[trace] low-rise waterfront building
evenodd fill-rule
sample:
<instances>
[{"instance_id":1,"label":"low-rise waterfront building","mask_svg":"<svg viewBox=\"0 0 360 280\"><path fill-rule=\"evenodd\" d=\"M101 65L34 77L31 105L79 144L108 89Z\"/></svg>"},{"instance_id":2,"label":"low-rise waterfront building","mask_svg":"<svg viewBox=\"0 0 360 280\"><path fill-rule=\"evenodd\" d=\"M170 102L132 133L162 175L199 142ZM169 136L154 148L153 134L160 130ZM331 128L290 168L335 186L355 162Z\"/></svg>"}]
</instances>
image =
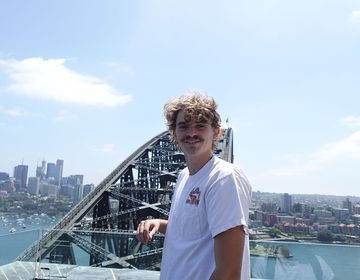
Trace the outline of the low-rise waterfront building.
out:
<instances>
[{"instance_id":1,"label":"low-rise waterfront building","mask_svg":"<svg viewBox=\"0 0 360 280\"><path fill-rule=\"evenodd\" d=\"M288 223L285 223L279 227L285 232L288 233L297 234L295 233L305 234L309 234L309 226L305 224L301 223L292 224Z\"/></svg>"},{"instance_id":2,"label":"low-rise waterfront building","mask_svg":"<svg viewBox=\"0 0 360 280\"><path fill-rule=\"evenodd\" d=\"M282 224L286 223L295 224L295 217L293 216L282 216L278 215L277 218L278 221L277 222L278 224Z\"/></svg>"}]
</instances>

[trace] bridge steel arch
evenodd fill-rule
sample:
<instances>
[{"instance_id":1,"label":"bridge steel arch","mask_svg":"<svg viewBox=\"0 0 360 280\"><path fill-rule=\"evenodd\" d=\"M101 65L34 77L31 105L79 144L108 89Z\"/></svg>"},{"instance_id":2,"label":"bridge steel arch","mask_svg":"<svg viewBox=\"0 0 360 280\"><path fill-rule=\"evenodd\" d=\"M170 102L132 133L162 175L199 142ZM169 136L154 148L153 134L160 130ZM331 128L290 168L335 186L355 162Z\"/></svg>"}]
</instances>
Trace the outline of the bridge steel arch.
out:
<instances>
[{"instance_id":1,"label":"bridge steel arch","mask_svg":"<svg viewBox=\"0 0 360 280\"><path fill-rule=\"evenodd\" d=\"M135 231L138 223L142 220L148 218L167 218L170 208L173 191L179 172L186 166L183 154L171 140L169 132L165 131L151 139L134 152L111 172L97 187L77 204L51 229L22 253L17 259L21 261L36 261L66 264L78 264L74 248L80 248L88 257L88 265L92 266L143 269L158 269L161 259L164 236L158 233L147 246L141 244L136 240ZM228 161L233 162L233 133L231 128L222 128L220 140L214 154Z\"/></svg>"}]
</instances>

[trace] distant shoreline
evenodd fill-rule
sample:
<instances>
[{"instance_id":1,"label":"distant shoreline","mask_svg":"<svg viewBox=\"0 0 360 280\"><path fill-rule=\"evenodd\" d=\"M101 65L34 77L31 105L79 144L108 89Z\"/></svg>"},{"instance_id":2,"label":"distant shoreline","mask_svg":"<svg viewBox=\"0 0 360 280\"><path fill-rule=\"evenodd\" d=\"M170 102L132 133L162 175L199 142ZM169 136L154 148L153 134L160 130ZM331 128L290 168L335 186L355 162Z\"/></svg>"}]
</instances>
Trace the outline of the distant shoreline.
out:
<instances>
[{"instance_id":1,"label":"distant shoreline","mask_svg":"<svg viewBox=\"0 0 360 280\"><path fill-rule=\"evenodd\" d=\"M324 245L336 245L349 246L353 246L360 247L360 243L356 242L349 243L336 241L330 242L322 242L316 239L308 239L304 240L292 238L285 238L287 239L279 238L280 239L274 238L271 238L267 239L261 239L249 240L252 242L272 242L276 243L280 242L287 243L296 243L305 244Z\"/></svg>"}]
</instances>

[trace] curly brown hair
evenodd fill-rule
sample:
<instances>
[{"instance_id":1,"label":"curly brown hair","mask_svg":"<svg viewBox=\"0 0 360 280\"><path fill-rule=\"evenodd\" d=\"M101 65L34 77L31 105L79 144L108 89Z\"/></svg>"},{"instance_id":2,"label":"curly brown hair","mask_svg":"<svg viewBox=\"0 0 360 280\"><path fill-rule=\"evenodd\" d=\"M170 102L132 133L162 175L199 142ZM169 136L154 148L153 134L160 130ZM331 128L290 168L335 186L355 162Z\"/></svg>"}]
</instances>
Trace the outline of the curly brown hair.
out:
<instances>
[{"instance_id":1,"label":"curly brown hair","mask_svg":"<svg viewBox=\"0 0 360 280\"><path fill-rule=\"evenodd\" d=\"M168 128L171 134L175 130L176 126L176 122L177 116L179 111L183 111L185 115L185 121L189 123L192 119L198 122L203 122L210 123L213 128L220 128L221 124L221 119L220 115L217 111L217 104L213 97L208 96L205 92L199 91L189 91L179 97L169 100L164 106L164 113L167 123ZM213 143L213 150L216 147L218 140L217 138Z\"/></svg>"}]
</instances>

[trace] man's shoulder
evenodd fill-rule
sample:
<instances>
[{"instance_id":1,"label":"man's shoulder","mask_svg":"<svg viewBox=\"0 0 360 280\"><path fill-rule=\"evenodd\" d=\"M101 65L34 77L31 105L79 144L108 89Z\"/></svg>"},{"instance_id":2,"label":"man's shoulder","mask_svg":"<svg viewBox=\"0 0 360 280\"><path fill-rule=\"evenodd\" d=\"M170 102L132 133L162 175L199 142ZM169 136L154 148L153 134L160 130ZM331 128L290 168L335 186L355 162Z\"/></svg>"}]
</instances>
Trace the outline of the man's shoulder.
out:
<instances>
[{"instance_id":1,"label":"man's shoulder","mask_svg":"<svg viewBox=\"0 0 360 280\"><path fill-rule=\"evenodd\" d=\"M186 166L185 168L181 170L178 176L180 178L185 176L189 174L188 168Z\"/></svg>"},{"instance_id":2,"label":"man's shoulder","mask_svg":"<svg viewBox=\"0 0 360 280\"><path fill-rule=\"evenodd\" d=\"M236 165L232 163L226 161L220 158L215 158L214 167L213 169L214 175L223 176L229 175L237 173L242 173L242 170Z\"/></svg>"},{"instance_id":3,"label":"man's shoulder","mask_svg":"<svg viewBox=\"0 0 360 280\"><path fill-rule=\"evenodd\" d=\"M215 181L222 180L227 178L231 180L242 182L244 183L242 184L250 185L249 181L247 177L241 168L237 165L218 158L215 162L214 168L211 173L210 176L211 177L213 182Z\"/></svg>"}]
</instances>

